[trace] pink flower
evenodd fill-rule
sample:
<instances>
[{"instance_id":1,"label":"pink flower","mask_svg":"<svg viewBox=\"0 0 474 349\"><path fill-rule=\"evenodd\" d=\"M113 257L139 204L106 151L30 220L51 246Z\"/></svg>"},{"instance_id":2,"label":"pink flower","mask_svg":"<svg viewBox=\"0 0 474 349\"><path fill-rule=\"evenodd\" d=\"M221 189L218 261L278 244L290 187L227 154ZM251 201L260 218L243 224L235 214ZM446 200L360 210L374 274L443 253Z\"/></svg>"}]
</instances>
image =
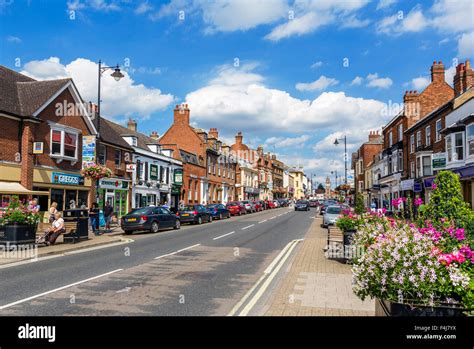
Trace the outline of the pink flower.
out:
<instances>
[{"instance_id":1,"label":"pink flower","mask_svg":"<svg viewBox=\"0 0 474 349\"><path fill-rule=\"evenodd\" d=\"M433 183L432 185L432 189L435 190L437 187L436 183Z\"/></svg>"},{"instance_id":2,"label":"pink flower","mask_svg":"<svg viewBox=\"0 0 474 349\"><path fill-rule=\"evenodd\" d=\"M414 203L415 206L421 206L423 204L423 200L420 198L415 198Z\"/></svg>"},{"instance_id":3,"label":"pink flower","mask_svg":"<svg viewBox=\"0 0 474 349\"><path fill-rule=\"evenodd\" d=\"M454 234L457 240L458 239L460 241L465 240L465 233L464 228L460 228L456 229L456 230Z\"/></svg>"}]
</instances>

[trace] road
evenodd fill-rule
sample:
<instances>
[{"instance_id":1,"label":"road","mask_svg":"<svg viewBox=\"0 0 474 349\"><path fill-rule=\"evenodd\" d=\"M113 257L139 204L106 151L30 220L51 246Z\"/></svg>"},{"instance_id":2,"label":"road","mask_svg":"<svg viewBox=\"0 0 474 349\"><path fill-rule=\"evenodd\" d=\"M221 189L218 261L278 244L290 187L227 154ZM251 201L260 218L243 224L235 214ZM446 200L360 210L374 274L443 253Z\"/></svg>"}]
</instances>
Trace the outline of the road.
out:
<instances>
[{"instance_id":1,"label":"road","mask_svg":"<svg viewBox=\"0 0 474 349\"><path fill-rule=\"evenodd\" d=\"M152 234L133 234L130 241L119 245L44 259L36 262L0 269L0 315L60 316L65 315L179 315L227 315L261 277L264 271L291 240L303 238L314 220L315 211L296 212L291 208L279 208L262 212L196 226L184 226L178 231L170 230Z\"/></svg>"}]
</instances>

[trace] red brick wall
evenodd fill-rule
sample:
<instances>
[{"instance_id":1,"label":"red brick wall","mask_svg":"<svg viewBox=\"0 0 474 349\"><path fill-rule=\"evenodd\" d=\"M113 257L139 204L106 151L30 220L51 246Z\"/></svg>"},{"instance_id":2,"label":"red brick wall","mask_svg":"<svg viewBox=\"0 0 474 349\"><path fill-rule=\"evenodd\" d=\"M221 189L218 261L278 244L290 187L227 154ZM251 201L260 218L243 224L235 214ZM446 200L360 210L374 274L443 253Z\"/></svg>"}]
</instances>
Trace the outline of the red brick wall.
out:
<instances>
[{"instance_id":1,"label":"red brick wall","mask_svg":"<svg viewBox=\"0 0 474 349\"><path fill-rule=\"evenodd\" d=\"M20 122L16 120L10 119L3 116L0 120L2 125L0 133L0 160L7 161L16 161L15 156L16 153L20 152L19 145L19 128Z\"/></svg>"},{"instance_id":2,"label":"red brick wall","mask_svg":"<svg viewBox=\"0 0 474 349\"><path fill-rule=\"evenodd\" d=\"M34 124L29 122L25 122L23 128L22 136L21 153L21 178L20 182L26 189L32 190L33 184L33 164L32 147L32 143L34 139L33 135L34 129Z\"/></svg>"}]
</instances>

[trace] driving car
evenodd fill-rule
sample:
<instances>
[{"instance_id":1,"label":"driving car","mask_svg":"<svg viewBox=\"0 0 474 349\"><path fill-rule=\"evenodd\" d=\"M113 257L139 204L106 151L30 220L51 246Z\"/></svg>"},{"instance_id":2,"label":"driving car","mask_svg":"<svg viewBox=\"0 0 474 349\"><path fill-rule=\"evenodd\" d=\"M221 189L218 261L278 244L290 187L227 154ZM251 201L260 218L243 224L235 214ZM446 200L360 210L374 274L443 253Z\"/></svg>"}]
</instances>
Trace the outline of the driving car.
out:
<instances>
[{"instance_id":1,"label":"driving car","mask_svg":"<svg viewBox=\"0 0 474 349\"><path fill-rule=\"evenodd\" d=\"M145 207L132 210L121 218L121 226L125 233L126 234L131 234L135 231L149 231L153 233L157 232L162 228L169 228L180 229L181 223L180 219L166 208L162 207Z\"/></svg>"},{"instance_id":2,"label":"driving car","mask_svg":"<svg viewBox=\"0 0 474 349\"><path fill-rule=\"evenodd\" d=\"M330 225L334 225L344 209L347 209L347 206L343 205L331 205L327 207L325 212L323 216L323 227L327 227Z\"/></svg>"},{"instance_id":3,"label":"driving car","mask_svg":"<svg viewBox=\"0 0 474 349\"><path fill-rule=\"evenodd\" d=\"M208 211L211 215L213 219L217 219L221 220L224 218L230 218L231 214L229 210L222 204L208 204L206 207Z\"/></svg>"},{"instance_id":4,"label":"driving car","mask_svg":"<svg viewBox=\"0 0 474 349\"><path fill-rule=\"evenodd\" d=\"M204 222L212 222L212 216L208 211L205 206L197 204L193 205L187 205L179 209L176 216L179 216L182 224L183 223L201 224Z\"/></svg>"},{"instance_id":5,"label":"driving car","mask_svg":"<svg viewBox=\"0 0 474 349\"><path fill-rule=\"evenodd\" d=\"M252 213L256 212L256 208L254 203L248 200L244 200L240 202L245 206L247 213Z\"/></svg>"},{"instance_id":6,"label":"driving car","mask_svg":"<svg viewBox=\"0 0 474 349\"><path fill-rule=\"evenodd\" d=\"M309 202L306 200L298 200L295 205L295 211L309 211L310 209Z\"/></svg>"},{"instance_id":7,"label":"driving car","mask_svg":"<svg viewBox=\"0 0 474 349\"><path fill-rule=\"evenodd\" d=\"M311 199L310 201L309 199L309 203L310 207L318 207L319 205L319 204L318 200Z\"/></svg>"},{"instance_id":8,"label":"driving car","mask_svg":"<svg viewBox=\"0 0 474 349\"><path fill-rule=\"evenodd\" d=\"M246 214L247 212L247 211L243 204L237 201L235 201L227 203L226 208L230 211L231 215L239 215Z\"/></svg>"}]
</instances>

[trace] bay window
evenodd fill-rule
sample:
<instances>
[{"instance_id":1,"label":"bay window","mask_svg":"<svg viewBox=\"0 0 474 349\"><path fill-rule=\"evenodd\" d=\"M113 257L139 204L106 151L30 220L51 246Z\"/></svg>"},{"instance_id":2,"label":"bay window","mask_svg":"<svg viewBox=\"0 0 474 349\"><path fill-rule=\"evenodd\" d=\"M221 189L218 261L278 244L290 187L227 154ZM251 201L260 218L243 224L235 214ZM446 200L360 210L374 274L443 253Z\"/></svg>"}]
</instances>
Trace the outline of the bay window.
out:
<instances>
[{"instance_id":1,"label":"bay window","mask_svg":"<svg viewBox=\"0 0 474 349\"><path fill-rule=\"evenodd\" d=\"M50 151L50 156L56 157L67 158L77 160L78 138L78 131L57 127L53 127L55 128L51 128L50 141L51 146Z\"/></svg>"}]
</instances>

